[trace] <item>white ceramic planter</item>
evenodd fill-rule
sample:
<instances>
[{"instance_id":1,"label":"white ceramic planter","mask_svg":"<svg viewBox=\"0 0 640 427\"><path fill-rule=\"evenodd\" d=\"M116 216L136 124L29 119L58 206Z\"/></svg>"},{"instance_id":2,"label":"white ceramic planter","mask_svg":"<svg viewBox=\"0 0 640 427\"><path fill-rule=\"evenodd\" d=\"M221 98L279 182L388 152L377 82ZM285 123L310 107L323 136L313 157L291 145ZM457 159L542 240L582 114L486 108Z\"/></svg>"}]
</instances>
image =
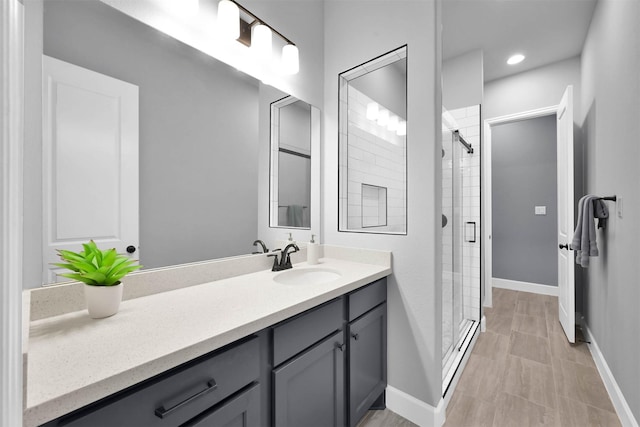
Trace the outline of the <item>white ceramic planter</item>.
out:
<instances>
[{"instance_id":1,"label":"white ceramic planter","mask_svg":"<svg viewBox=\"0 0 640 427\"><path fill-rule=\"evenodd\" d=\"M123 291L123 284L122 283L112 286L96 286L84 285L87 307L90 317L96 319L108 317L117 313L122 299Z\"/></svg>"}]
</instances>

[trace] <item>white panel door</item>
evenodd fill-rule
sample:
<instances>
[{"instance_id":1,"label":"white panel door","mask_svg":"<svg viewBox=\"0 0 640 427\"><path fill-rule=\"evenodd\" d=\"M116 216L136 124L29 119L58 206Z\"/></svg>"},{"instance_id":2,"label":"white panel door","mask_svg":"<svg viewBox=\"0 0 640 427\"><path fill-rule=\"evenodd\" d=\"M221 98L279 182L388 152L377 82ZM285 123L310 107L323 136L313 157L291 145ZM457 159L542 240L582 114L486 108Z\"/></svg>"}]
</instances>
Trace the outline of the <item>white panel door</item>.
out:
<instances>
[{"instance_id":1,"label":"white panel door","mask_svg":"<svg viewBox=\"0 0 640 427\"><path fill-rule=\"evenodd\" d=\"M59 261L55 249L82 250L81 244L93 239L101 249L114 248L121 254L135 247L135 258L139 257L138 156L138 87L134 85L43 55L43 284L67 279L56 277L56 269L50 263Z\"/></svg>"},{"instance_id":2,"label":"white panel door","mask_svg":"<svg viewBox=\"0 0 640 427\"><path fill-rule=\"evenodd\" d=\"M569 342L575 343L575 283L574 260L573 252L568 248L572 239L574 227L574 190L573 139L573 86L568 86L559 104L557 114L557 170L558 244L558 275L559 297L559 316L560 322Z\"/></svg>"}]
</instances>

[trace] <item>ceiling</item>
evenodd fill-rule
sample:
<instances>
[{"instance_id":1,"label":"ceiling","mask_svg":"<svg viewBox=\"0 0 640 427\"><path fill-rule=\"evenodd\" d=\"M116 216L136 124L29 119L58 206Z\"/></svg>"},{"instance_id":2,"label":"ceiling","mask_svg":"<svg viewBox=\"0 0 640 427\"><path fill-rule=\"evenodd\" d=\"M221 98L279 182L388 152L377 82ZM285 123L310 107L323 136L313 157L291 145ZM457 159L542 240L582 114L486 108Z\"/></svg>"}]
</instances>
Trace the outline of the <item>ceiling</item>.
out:
<instances>
[{"instance_id":1,"label":"ceiling","mask_svg":"<svg viewBox=\"0 0 640 427\"><path fill-rule=\"evenodd\" d=\"M482 49L484 53L484 82L489 81L535 68L575 56L581 53L597 0L443 0L442 20L443 24L443 59L446 60L475 49ZM505 61L514 53L522 53L527 57L522 63L510 67Z\"/></svg>"}]
</instances>

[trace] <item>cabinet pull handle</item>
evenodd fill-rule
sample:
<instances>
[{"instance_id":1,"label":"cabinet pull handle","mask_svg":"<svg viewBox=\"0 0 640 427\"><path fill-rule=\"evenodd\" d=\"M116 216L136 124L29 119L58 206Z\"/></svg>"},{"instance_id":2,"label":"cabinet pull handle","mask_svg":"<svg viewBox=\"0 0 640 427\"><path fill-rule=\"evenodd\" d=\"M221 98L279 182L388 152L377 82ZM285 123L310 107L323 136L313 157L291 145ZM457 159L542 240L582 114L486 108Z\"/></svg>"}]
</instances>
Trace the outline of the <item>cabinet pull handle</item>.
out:
<instances>
[{"instance_id":1,"label":"cabinet pull handle","mask_svg":"<svg viewBox=\"0 0 640 427\"><path fill-rule=\"evenodd\" d=\"M344 342L343 344L337 343L336 342L336 346L339 350L340 348L340 351L344 351L345 346Z\"/></svg>"},{"instance_id":2,"label":"cabinet pull handle","mask_svg":"<svg viewBox=\"0 0 640 427\"><path fill-rule=\"evenodd\" d=\"M168 409L164 409L164 404L155 410L155 415L162 419L166 417L178 409L188 404L194 400L213 390L217 389L217 384L213 378L207 382L207 387L203 390L202 390L172 407Z\"/></svg>"},{"instance_id":3,"label":"cabinet pull handle","mask_svg":"<svg viewBox=\"0 0 640 427\"><path fill-rule=\"evenodd\" d=\"M359 338L359 334L357 333L351 333L351 336L355 339L353 340L358 340Z\"/></svg>"}]
</instances>

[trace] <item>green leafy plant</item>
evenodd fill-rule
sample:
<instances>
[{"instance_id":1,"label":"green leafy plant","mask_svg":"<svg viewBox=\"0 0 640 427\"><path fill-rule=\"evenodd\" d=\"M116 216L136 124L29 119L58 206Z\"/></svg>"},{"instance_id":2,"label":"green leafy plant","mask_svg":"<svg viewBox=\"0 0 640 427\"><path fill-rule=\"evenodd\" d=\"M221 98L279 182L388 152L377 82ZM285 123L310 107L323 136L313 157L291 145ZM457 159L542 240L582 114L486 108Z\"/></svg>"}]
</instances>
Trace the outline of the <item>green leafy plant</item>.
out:
<instances>
[{"instance_id":1,"label":"green leafy plant","mask_svg":"<svg viewBox=\"0 0 640 427\"><path fill-rule=\"evenodd\" d=\"M141 268L141 265L133 265L136 261L123 254L118 254L115 249L111 249L103 250L99 249L92 239L89 243L83 244L84 251L78 253L66 250L58 250L58 254L65 263L54 263L53 265L72 271L71 273L62 274L62 276L76 280L92 286L114 286L119 284L121 279L129 273Z\"/></svg>"}]
</instances>

